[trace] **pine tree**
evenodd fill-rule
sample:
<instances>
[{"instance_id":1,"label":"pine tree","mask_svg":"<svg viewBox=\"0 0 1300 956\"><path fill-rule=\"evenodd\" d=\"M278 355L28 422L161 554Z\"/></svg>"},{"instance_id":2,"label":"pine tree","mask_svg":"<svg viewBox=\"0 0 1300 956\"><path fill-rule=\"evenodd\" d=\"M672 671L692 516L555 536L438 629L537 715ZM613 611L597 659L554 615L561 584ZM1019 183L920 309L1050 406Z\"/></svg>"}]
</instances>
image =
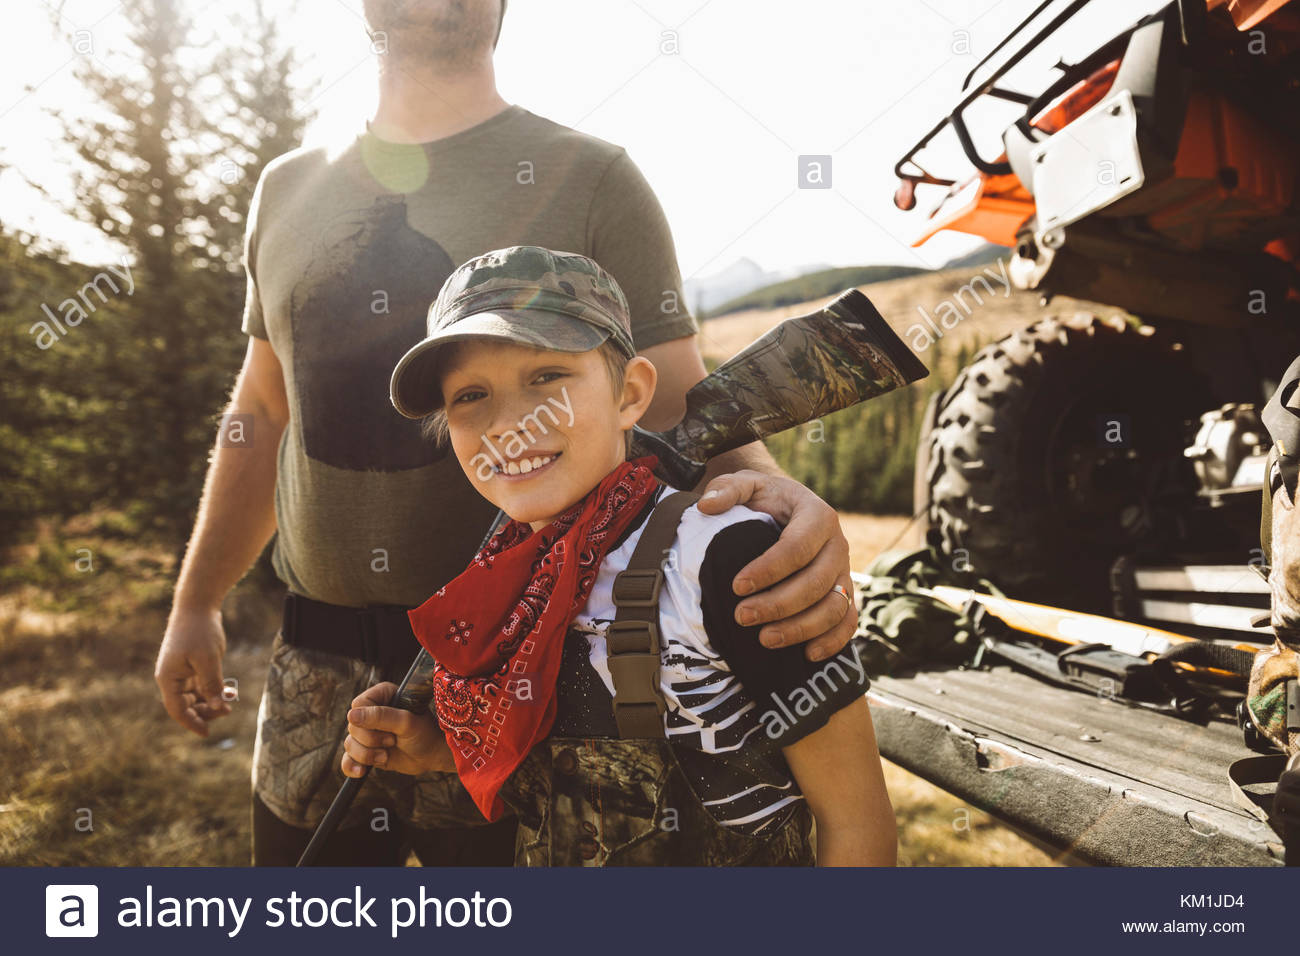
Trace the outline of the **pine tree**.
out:
<instances>
[{"instance_id":1,"label":"pine tree","mask_svg":"<svg viewBox=\"0 0 1300 956\"><path fill-rule=\"evenodd\" d=\"M127 26L125 67L110 72L88 57L78 66L78 78L97 103L95 115L63 118L65 139L76 155L75 176L79 203L70 211L125 248L136 285L129 301L117 304L128 312L109 337L116 367L98 382L105 405L129 424L116 455L121 481L118 493L142 501L161 533L179 545L191 522L219 412L246 343L238 328L243 279L240 263L244 219L254 183L267 160L296 145L306 119L293 109L292 57L282 49L276 25L258 2L251 37L240 46L218 46L215 55L200 52L189 5L181 0L124 0L119 11Z\"/></svg>"}]
</instances>

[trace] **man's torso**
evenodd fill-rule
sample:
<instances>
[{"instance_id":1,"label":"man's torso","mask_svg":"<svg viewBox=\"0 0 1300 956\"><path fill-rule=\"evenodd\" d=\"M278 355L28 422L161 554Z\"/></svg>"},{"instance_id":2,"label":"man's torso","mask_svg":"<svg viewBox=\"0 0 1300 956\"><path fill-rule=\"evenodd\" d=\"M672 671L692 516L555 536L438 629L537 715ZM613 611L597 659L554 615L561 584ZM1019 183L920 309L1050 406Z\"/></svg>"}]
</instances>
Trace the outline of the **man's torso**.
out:
<instances>
[{"instance_id":1,"label":"man's torso","mask_svg":"<svg viewBox=\"0 0 1300 956\"><path fill-rule=\"evenodd\" d=\"M454 266L487 250L522 243L592 255L592 205L603 177L627 156L620 148L513 107L468 130L429 144L398 145L364 134L333 154L325 149L295 151L271 165L261 184L247 258L256 287L245 314L245 332L267 336L282 365L291 418L278 452L276 571L293 591L333 604L417 604L465 567L496 510L474 492L451 454L420 438L418 423L400 417L388 401L388 378L399 357L424 336L427 309Z\"/></svg>"}]
</instances>

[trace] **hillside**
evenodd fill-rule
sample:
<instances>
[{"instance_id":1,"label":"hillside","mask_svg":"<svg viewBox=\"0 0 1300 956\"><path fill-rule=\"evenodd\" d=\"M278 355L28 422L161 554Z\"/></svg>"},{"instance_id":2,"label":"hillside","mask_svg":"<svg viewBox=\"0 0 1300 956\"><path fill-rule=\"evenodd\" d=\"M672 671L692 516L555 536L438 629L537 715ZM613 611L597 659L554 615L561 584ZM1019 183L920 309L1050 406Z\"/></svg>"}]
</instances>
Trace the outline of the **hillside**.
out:
<instances>
[{"instance_id":1,"label":"hillside","mask_svg":"<svg viewBox=\"0 0 1300 956\"><path fill-rule=\"evenodd\" d=\"M918 307L925 309L932 319L940 304L950 300L977 275L984 275L994 294L990 299L981 287L976 287L985 304L976 306L967 292L964 300L973 304L969 315L945 334L939 343L945 352L964 344L993 341L1050 313L1094 310L1106 315L1116 312L1115 308L1059 296L1044 308L1037 293L1013 289L1006 295L997 263L976 268L957 268L868 283L848 282L827 293L780 306L746 308L702 322L700 337L706 360L723 361L782 320L818 309L839 293L853 287L861 290L910 347L922 336L915 329L924 328ZM922 362L932 365L923 353Z\"/></svg>"},{"instance_id":2,"label":"hillside","mask_svg":"<svg viewBox=\"0 0 1300 956\"><path fill-rule=\"evenodd\" d=\"M910 515L913 510L913 478L918 437L930 397L948 386L979 349L1047 314L1037 295L1015 291L1007 280L1004 260L981 268L953 269L859 286L907 346L921 359L931 373L922 381L767 439L766 445L783 469L840 511L884 515ZM702 323L701 344L707 363L715 364L736 353L783 319L807 313L827 303L831 295L776 308L750 309ZM1053 301L1051 311L1078 311L1088 305L1074 300Z\"/></svg>"},{"instance_id":3,"label":"hillside","mask_svg":"<svg viewBox=\"0 0 1300 956\"><path fill-rule=\"evenodd\" d=\"M910 275L924 274L925 270L901 265L881 265L826 268L764 286L731 299L704 312L704 316L710 319L745 309L778 307L802 302L851 287L874 283Z\"/></svg>"}]
</instances>

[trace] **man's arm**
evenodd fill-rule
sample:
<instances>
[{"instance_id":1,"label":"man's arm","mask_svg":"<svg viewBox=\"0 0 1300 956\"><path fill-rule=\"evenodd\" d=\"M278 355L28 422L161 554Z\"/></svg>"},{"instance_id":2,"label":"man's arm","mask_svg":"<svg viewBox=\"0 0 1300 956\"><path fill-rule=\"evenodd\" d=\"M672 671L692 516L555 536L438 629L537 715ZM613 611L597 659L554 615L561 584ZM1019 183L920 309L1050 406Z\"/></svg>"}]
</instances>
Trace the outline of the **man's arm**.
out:
<instances>
[{"instance_id":1,"label":"man's arm","mask_svg":"<svg viewBox=\"0 0 1300 956\"><path fill-rule=\"evenodd\" d=\"M278 445L288 418L288 403L280 364L268 341L252 335L226 414L248 417L242 432L253 437L247 445L218 442L212 453L195 524L180 572L167 627L154 671L168 714L184 727L207 737L209 722L230 712L222 697L221 661L227 646L220 615L221 602L257 558L275 530L274 493Z\"/></svg>"},{"instance_id":2,"label":"man's arm","mask_svg":"<svg viewBox=\"0 0 1300 956\"><path fill-rule=\"evenodd\" d=\"M767 623L759 635L764 646L777 647L806 641L809 660L824 660L839 652L851 638L857 626L856 606L831 587L838 583L851 595L854 588L849 574L848 545L833 508L783 472L760 441L714 457L702 482L706 489L699 506L704 513L718 514L739 503L772 515L784 527L779 542L740 571L732 585L738 595L754 595L737 606L736 619L741 624ZM707 375L696 336L685 336L645 348L640 353L655 365L659 375L653 402L641 421L643 427L656 431L670 428L684 417L686 391Z\"/></svg>"}]
</instances>

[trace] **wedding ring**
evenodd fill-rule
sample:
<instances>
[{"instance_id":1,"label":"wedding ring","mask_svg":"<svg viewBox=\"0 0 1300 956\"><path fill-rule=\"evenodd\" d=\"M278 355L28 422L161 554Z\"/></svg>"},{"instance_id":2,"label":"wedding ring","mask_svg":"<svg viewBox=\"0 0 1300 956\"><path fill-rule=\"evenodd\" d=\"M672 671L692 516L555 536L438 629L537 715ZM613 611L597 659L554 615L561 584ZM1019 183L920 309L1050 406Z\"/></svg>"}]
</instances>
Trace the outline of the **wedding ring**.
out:
<instances>
[{"instance_id":1,"label":"wedding ring","mask_svg":"<svg viewBox=\"0 0 1300 956\"><path fill-rule=\"evenodd\" d=\"M832 591L838 593L844 597L848 603L849 607L848 609L852 609L854 604L853 599L846 588L841 584L837 583L832 587Z\"/></svg>"}]
</instances>

